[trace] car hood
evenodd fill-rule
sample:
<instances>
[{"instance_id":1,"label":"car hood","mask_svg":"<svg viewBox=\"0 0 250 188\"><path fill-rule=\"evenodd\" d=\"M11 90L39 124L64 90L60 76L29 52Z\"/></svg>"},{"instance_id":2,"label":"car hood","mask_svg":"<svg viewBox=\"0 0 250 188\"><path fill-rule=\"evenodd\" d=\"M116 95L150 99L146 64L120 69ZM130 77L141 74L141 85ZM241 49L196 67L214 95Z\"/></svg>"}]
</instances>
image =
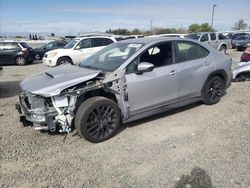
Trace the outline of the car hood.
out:
<instances>
[{"instance_id":1,"label":"car hood","mask_svg":"<svg viewBox=\"0 0 250 188\"><path fill-rule=\"evenodd\" d=\"M78 67L80 66L72 65L62 65L64 66L60 66L53 68L47 70L30 78L25 80L20 83L22 90L29 92L33 94L42 96L47 97L54 96L60 94L61 91L67 88L78 84L87 81L96 77L101 71L99 70L94 70Z\"/></svg>"}]
</instances>

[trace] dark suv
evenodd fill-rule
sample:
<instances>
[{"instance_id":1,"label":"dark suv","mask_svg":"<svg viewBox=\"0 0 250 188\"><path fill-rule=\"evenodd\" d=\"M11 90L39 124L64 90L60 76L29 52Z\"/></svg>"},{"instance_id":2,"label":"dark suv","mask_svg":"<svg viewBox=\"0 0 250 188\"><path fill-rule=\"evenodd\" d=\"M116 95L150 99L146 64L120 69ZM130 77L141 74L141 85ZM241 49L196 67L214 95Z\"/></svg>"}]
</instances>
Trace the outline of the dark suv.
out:
<instances>
[{"instance_id":1,"label":"dark suv","mask_svg":"<svg viewBox=\"0 0 250 188\"><path fill-rule=\"evenodd\" d=\"M36 48L34 49L35 57L37 60L41 60L46 52L50 51L55 49L62 48L67 44L67 41L62 40L58 41L60 40L56 41L53 41L46 44L39 48Z\"/></svg>"},{"instance_id":2,"label":"dark suv","mask_svg":"<svg viewBox=\"0 0 250 188\"><path fill-rule=\"evenodd\" d=\"M32 63L34 61L35 55L34 56L33 50L27 43L23 42L0 42L0 65L6 65L11 64L24 65L28 63Z\"/></svg>"}]
</instances>

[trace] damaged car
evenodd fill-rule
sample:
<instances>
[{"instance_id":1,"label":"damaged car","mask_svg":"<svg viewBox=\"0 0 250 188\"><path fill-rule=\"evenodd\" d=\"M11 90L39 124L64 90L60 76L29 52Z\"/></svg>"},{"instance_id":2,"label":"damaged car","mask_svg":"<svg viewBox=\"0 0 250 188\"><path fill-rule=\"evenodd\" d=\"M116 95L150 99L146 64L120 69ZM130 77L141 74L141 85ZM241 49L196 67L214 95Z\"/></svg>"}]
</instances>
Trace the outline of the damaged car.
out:
<instances>
[{"instance_id":1,"label":"damaged car","mask_svg":"<svg viewBox=\"0 0 250 188\"><path fill-rule=\"evenodd\" d=\"M21 82L22 91L19 97L20 103L16 105L17 110L21 113L21 118L33 123L35 129L40 130L59 131L63 133L69 133L74 126L80 136L91 142L95 143L104 141L115 135L119 127L119 125L156 114L164 111L198 101L202 101L209 106L217 103L223 95L230 82L232 76L231 67L231 59L207 45L194 40L177 38L142 38L122 41L109 45L88 58L78 65L64 65L50 69Z\"/></svg>"},{"instance_id":2,"label":"damaged car","mask_svg":"<svg viewBox=\"0 0 250 188\"><path fill-rule=\"evenodd\" d=\"M240 65L233 70L233 75L232 80L236 82L245 81L250 81L250 61L248 62L242 62L237 65Z\"/></svg>"}]
</instances>

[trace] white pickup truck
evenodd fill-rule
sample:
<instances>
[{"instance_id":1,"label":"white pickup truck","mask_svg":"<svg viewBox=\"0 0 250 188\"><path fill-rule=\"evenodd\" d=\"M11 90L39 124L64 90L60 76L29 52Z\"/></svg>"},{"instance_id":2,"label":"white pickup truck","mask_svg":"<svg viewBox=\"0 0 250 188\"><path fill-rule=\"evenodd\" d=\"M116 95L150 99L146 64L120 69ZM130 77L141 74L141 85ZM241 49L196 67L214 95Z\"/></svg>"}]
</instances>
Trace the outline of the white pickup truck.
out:
<instances>
[{"instance_id":1,"label":"white pickup truck","mask_svg":"<svg viewBox=\"0 0 250 188\"><path fill-rule=\"evenodd\" d=\"M201 42L205 42L209 44L214 48L219 51L221 51L225 53L228 48L231 48L231 39L228 39L227 37L220 33L210 32L206 32L202 33L194 33L186 35L185 38L188 38L197 40Z\"/></svg>"}]
</instances>

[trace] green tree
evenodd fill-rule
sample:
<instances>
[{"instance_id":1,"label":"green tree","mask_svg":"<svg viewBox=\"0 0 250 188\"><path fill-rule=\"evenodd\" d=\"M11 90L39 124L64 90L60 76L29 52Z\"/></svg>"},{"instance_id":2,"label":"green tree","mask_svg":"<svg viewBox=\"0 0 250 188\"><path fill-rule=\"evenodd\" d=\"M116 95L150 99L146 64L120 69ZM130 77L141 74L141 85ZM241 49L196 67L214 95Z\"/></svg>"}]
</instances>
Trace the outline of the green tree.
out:
<instances>
[{"instance_id":1,"label":"green tree","mask_svg":"<svg viewBox=\"0 0 250 188\"><path fill-rule=\"evenodd\" d=\"M204 23L200 25L200 32L212 32L213 30L213 29L208 23Z\"/></svg>"},{"instance_id":2,"label":"green tree","mask_svg":"<svg viewBox=\"0 0 250 188\"><path fill-rule=\"evenodd\" d=\"M135 28L135 30L134 28L131 32L132 35L140 35L141 33L141 31L140 30Z\"/></svg>"},{"instance_id":3,"label":"green tree","mask_svg":"<svg viewBox=\"0 0 250 188\"><path fill-rule=\"evenodd\" d=\"M188 29L188 32L192 33L199 32L200 29L200 25L198 24L191 24Z\"/></svg>"},{"instance_id":4,"label":"green tree","mask_svg":"<svg viewBox=\"0 0 250 188\"><path fill-rule=\"evenodd\" d=\"M198 24L191 24L189 27L188 32L192 33L199 32L210 32L214 31L212 27L207 23L204 23L200 25Z\"/></svg>"},{"instance_id":5,"label":"green tree","mask_svg":"<svg viewBox=\"0 0 250 188\"><path fill-rule=\"evenodd\" d=\"M235 22L233 27L231 28L234 30L245 30L247 28L247 24L245 23L243 19L238 20L237 22Z\"/></svg>"}]
</instances>

